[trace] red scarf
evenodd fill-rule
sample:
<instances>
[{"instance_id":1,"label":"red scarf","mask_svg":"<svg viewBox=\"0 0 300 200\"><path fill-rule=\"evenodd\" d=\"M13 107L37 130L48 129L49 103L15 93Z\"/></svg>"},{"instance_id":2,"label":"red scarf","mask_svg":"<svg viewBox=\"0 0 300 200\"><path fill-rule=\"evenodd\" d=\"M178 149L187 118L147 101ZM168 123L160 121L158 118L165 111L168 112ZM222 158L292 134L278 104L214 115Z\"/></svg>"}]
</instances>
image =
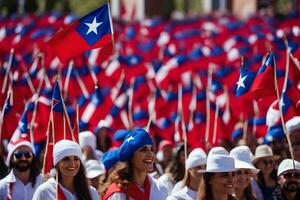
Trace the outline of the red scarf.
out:
<instances>
[{"instance_id":1,"label":"red scarf","mask_svg":"<svg viewBox=\"0 0 300 200\"><path fill-rule=\"evenodd\" d=\"M66 200L66 198L60 186L57 184L57 200Z\"/></svg>"},{"instance_id":2,"label":"red scarf","mask_svg":"<svg viewBox=\"0 0 300 200\"><path fill-rule=\"evenodd\" d=\"M12 192L14 183L13 182L9 182L8 184L7 182L7 196L6 200L12 200Z\"/></svg>"},{"instance_id":3,"label":"red scarf","mask_svg":"<svg viewBox=\"0 0 300 200\"><path fill-rule=\"evenodd\" d=\"M124 188L120 188L116 183L112 183L109 187L106 193L103 198L103 200L107 200L111 195L117 192L125 193L128 196L135 199L136 200L149 200L150 196L150 191L151 187L150 183L149 178L147 175L145 181L144 186L145 190L143 193L137 185L136 183L130 183L130 185L128 187L127 192Z\"/></svg>"}]
</instances>

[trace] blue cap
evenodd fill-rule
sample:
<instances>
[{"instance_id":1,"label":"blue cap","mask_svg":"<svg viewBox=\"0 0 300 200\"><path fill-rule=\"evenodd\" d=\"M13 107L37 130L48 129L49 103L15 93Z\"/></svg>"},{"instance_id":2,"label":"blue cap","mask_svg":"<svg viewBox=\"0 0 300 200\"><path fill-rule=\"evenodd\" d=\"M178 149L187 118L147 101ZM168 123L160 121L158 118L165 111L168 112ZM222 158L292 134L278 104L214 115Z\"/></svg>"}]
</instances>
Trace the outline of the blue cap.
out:
<instances>
[{"instance_id":1,"label":"blue cap","mask_svg":"<svg viewBox=\"0 0 300 200\"><path fill-rule=\"evenodd\" d=\"M129 159L133 154L136 150L145 145L153 145L153 143L152 139L148 133L143 129L137 129L128 134L127 136L124 140L122 144L119 148L118 157L120 161L125 161Z\"/></svg>"},{"instance_id":2,"label":"blue cap","mask_svg":"<svg viewBox=\"0 0 300 200\"><path fill-rule=\"evenodd\" d=\"M114 135L113 138L113 140L118 141L123 141L127 135L131 132L130 130L120 129L121 130L117 130Z\"/></svg>"},{"instance_id":3,"label":"blue cap","mask_svg":"<svg viewBox=\"0 0 300 200\"><path fill-rule=\"evenodd\" d=\"M266 144L270 144L270 143L279 139L285 138L285 136L282 126L273 126L275 127L271 127L269 131L267 133L264 138L264 143Z\"/></svg>"},{"instance_id":4,"label":"blue cap","mask_svg":"<svg viewBox=\"0 0 300 200\"><path fill-rule=\"evenodd\" d=\"M105 170L109 170L111 168L119 161L118 157L118 153L119 149L113 149L115 150L108 151L103 154L102 158L102 162L105 168Z\"/></svg>"}]
</instances>

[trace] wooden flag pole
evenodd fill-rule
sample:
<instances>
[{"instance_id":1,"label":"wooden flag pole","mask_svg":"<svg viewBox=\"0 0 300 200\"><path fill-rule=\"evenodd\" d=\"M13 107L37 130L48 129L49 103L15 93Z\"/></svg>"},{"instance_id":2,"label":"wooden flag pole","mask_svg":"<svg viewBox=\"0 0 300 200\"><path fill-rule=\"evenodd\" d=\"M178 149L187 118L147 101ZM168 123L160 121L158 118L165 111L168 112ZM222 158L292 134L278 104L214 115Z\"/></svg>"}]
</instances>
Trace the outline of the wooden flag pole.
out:
<instances>
[{"instance_id":1,"label":"wooden flag pole","mask_svg":"<svg viewBox=\"0 0 300 200\"><path fill-rule=\"evenodd\" d=\"M275 87L277 98L279 109L280 117L283 129L285 134L287 138L289 149L291 156L292 160L294 161L293 149L291 143L290 137L287 130L284 120L283 115L281 104L282 104L279 92L277 81L276 65L274 56L273 55L274 71L274 81ZM285 83L283 84L286 85L288 75L289 67L289 59L287 59L286 70L285 79ZM295 164L293 161L293 163L295 169ZM285 89L285 86L284 87L283 89Z\"/></svg>"},{"instance_id":2,"label":"wooden flag pole","mask_svg":"<svg viewBox=\"0 0 300 200\"><path fill-rule=\"evenodd\" d=\"M10 52L9 60L7 64L6 69L5 76L3 82L1 93L4 94L6 86L8 79L7 81L10 72L11 64L12 66L12 61L14 53L14 49L12 48Z\"/></svg>"},{"instance_id":3,"label":"wooden flag pole","mask_svg":"<svg viewBox=\"0 0 300 200\"><path fill-rule=\"evenodd\" d=\"M210 67L208 70L208 75L206 91L206 117L207 115L206 119L206 123L205 138L205 143L208 143L210 130L210 101L209 96L211 85L212 74L212 70Z\"/></svg>"}]
</instances>

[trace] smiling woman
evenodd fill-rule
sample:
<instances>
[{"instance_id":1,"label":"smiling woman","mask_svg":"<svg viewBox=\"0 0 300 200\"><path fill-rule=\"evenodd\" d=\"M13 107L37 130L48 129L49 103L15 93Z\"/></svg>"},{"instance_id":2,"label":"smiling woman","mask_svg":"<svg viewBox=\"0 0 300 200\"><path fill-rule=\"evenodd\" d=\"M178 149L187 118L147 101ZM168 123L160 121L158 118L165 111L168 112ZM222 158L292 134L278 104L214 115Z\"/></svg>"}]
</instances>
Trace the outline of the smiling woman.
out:
<instances>
[{"instance_id":1,"label":"smiling woman","mask_svg":"<svg viewBox=\"0 0 300 200\"><path fill-rule=\"evenodd\" d=\"M118 158L121 163L117 164L109 178L108 182L101 188L101 194L104 200L112 200L110 199L119 200L128 199L145 200L152 199L154 200L161 199L160 192L155 181L151 177L146 174L153 170L154 157L153 142L150 136L144 129L138 129L128 134L124 141L118 150Z\"/></svg>"},{"instance_id":2,"label":"smiling woman","mask_svg":"<svg viewBox=\"0 0 300 200\"><path fill-rule=\"evenodd\" d=\"M94 187L88 185L87 179L85 175L85 170L81 160L82 158L81 150L79 144L72 141L66 140L61 140L54 145L53 153L54 165L57 173L55 179L51 178L37 189L33 197L33 200L38 200L43 199L52 200L56 199L71 200L75 199L82 200L95 200L99 199L99 195Z\"/></svg>"}]
</instances>

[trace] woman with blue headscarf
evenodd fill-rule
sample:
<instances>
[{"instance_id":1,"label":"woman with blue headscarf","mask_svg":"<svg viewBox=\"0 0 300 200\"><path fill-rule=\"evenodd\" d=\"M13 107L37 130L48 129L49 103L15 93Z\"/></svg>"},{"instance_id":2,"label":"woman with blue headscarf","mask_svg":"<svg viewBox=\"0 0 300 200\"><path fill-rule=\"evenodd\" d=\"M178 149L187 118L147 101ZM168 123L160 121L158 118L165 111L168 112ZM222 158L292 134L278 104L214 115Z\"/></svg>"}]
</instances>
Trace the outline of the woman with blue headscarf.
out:
<instances>
[{"instance_id":1,"label":"woman with blue headscarf","mask_svg":"<svg viewBox=\"0 0 300 200\"><path fill-rule=\"evenodd\" d=\"M108 182L102 187L101 191L102 199L107 200L122 200L129 199L143 200L152 199L154 200L161 199L160 192L155 182L147 173L153 170L154 159L155 155L154 154L153 143L152 139L146 131L142 129L137 129L128 134L119 148L118 153L118 158L120 162L116 165L114 169L109 178Z\"/></svg>"}]
</instances>

